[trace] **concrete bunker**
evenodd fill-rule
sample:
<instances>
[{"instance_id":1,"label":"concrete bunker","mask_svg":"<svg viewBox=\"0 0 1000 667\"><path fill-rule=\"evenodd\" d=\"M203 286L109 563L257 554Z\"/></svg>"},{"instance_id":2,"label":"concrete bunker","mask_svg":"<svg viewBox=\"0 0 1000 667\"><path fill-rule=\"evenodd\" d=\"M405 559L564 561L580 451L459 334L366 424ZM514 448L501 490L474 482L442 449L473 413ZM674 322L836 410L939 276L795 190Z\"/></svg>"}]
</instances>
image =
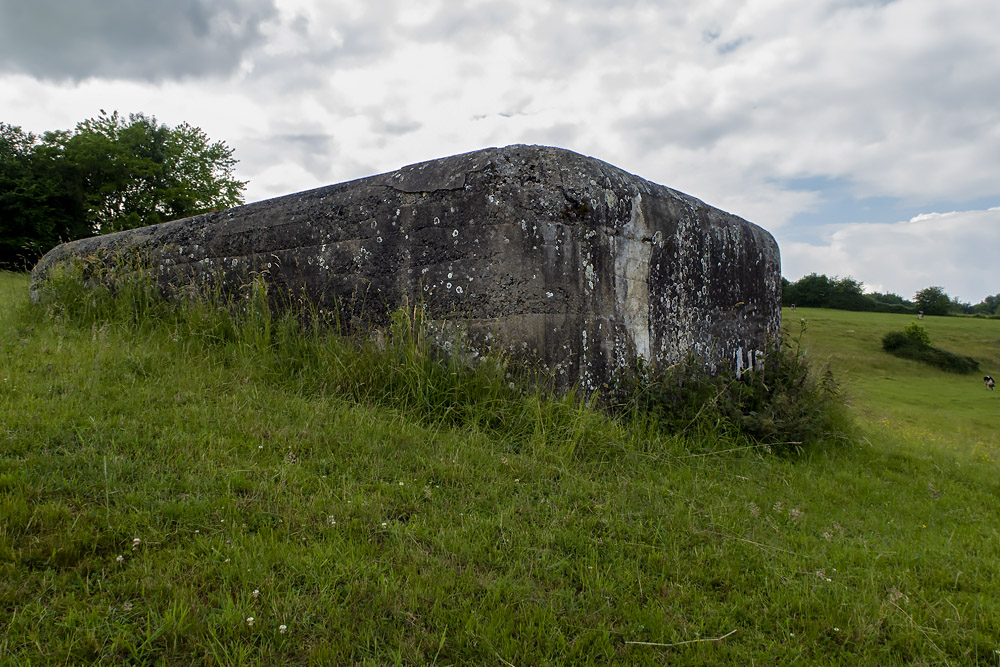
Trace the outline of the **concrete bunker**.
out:
<instances>
[{"instance_id":1,"label":"concrete bunker","mask_svg":"<svg viewBox=\"0 0 1000 667\"><path fill-rule=\"evenodd\" d=\"M610 385L641 357L653 364L673 364L691 353L702 357L712 371L738 371L755 363L755 355L780 333L780 259L775 239L760 227L674 190L650 182L595 159L552 147L516 145L482 150L408 166L391 172L172 222L66 243L50 251L32 271L33 295L54 265L79 258L111 263L124 254L148 258L164 290L245 282L251 275L263 276L274 289L304 296L322 308L339 308L345 319L377 327L385 325L392 310L419 303L430 321L462 329L464 343L478 354L498 350L550 372L557 386L579 384L589 392Z\"/></svg>"}]
</instances>

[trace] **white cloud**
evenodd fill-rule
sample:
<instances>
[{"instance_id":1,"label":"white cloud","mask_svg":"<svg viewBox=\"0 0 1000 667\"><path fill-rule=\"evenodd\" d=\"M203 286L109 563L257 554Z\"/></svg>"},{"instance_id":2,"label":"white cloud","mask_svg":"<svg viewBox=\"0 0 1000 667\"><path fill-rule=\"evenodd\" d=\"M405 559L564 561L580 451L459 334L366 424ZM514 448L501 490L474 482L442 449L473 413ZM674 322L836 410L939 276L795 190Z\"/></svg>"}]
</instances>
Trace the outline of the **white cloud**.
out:
<instances>
[{"instance_id":1,"label":"white cloud","mask_svg":"<svg viewBox=\"0 0 1000 667\"><path fill-rule=\"evenodd\" d=\"M786 278L793 281L810 273L853 277L864 282L867 290L897 293L909 299L919 290L932 285L942 286L949 295L975 304L987 296L1000 292L1000 278L996 250L1000 245L1000 207L985 210L921 214L908 221L889 224L858 223L837 226L828 232L821 243L781 242L783 271Z\"/></svg>"},{"instance_id":2,"label":"white cloud","mask_svg":"<svg viewBox=\"0 0 1000 667\"><path fill-rule=\"evenodd\" d=\"M236 148L239 176L249 180L248 200L259 199L388 170L413 162L488 146L527 142L559 145L601 159L745 217L789 239L791 222L831 201L819 184L810 192L788 186L790 179L837 182L837 198L903 198L912 210L969 206L968 201L1000 196L1000 42L992 32L1000 22L997 0L896 0L676 0L471 0L467 2L384 0L225 0L210 6L202 0L188 0L140 17L143 1L120 12L116 19L149 42L141 45L82 20L76 31L34 29L42 8L68 20L75 11L0 0L0 24L33 42L30 49L0 46L1 119L36 131L69 128L102 109L151 113L170 125L186 120ZM858 262L866 229L871 253L903 258L893 272L966 293L935 274L921 242L943 243L931 234L884 234L894 226L859 225L837 228L841 236L802 243L806 230L782 245L787 266L854 277L872 285L885 279L864 273L878 261ZM956 247L983 245L982 230L942 218ZM100 17L122 5L84 0ZM78 54L73 64L46 54ZM165 43L181 53L159 54Z\"/></svg>"}]
</instances>

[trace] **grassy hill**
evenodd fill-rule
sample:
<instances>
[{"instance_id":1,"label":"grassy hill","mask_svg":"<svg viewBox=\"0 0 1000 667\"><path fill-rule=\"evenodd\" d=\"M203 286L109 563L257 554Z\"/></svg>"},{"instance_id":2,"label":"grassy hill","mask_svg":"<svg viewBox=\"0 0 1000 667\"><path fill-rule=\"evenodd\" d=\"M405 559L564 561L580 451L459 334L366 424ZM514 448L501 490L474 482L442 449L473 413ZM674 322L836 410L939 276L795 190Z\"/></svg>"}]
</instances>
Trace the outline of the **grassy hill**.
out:
<instances>
[{"instance_id":1,"label":"grassy hill","mask_svg":"<svg viewBox=\"0 0 1000 667\"><path fill-rule=\"evenodd\" d=\"M877 353L880 328L906 324L887 316L799 311L810 320L803 345L843 374L856 412L874 420L850 441L810 442L801 456L776 456L711 432L682 436L534 393L507 395L504 377L471 392L404 355L383 362L334 343L298 356L269 344L280 332L258 339L210 327L183 330L167 320L85 324L27 304L27 277L0 273L0 650L3 664L741 664L997 664L1000 657L1000 487L985 420L954 430L950 421L974 415L961 400L992 406L977 379L954 378ZM989 322L927 320L934 342L991 364ZM377 363L397 364L410 401L360 400L350 386L371 383Z\"/></svg>"},{"instance_id":2,"label":"grassy hill","mask_svg":"<svg viewBox=\"0 0 1000 667\"><path fill-rule=\"evenodd\" d=\"M902 331L906 325L917 320L911 315L864 313L834 310L799 308L795 313L785 310L783 315L786 326L794 332L803 318L807 323L802 343L816 365L829 364L844 387L858 415L867 421L885 424L898 434L912 437L919 443L971 454L987 464L1000 460L996 416L1000 407L1000 392L986 390L982 375L1000 376L1000 320L928 316L918 322L928 332L935 346L970 356L979 361L982 372L970 375L957 375L936 370L918 362L900 359L884 353L881 348L881 337L891 331Z\"/></svg>"}]
</instances>

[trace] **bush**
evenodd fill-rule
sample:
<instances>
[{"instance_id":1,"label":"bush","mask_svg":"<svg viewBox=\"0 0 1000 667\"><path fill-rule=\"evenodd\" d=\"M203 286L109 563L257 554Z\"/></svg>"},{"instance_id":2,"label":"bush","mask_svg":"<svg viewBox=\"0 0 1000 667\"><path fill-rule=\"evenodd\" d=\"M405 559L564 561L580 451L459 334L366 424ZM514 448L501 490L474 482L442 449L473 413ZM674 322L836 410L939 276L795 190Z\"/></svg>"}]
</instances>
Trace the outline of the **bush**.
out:
<instances>
[{"instance_id":1,"label":"bush","mask_svg":"<svg viewBox=\"0 0 1000 667\"><path fill-rule=\"evenodd\" d=\"M887 352L898 357L922 362L947 372L962 374L970 374L979 370L979 363L970 357L950 352L930 345L931 340L924 327L911 322L904 331L889 332L883 337L882 342L883 349Z\"/></svg>"},{"instance_id":2,"label":"bush","mask_svg":"<svg viewBox=\"0 0 1000 667\"><path fill-rule=\"evenodd\" d=\"M698 359L693 358L659 372L641 372L629 405L634 409L650 416L671 430L680 432L713 430L779 451L800 451L804 445L839 437L848 422L837 384L828 368L816 373L812 370L801 348L801 337L805 330L804 319L800 336L790 340L786 333L778 344L769 347L758 367L738 375L710 375Z\"/></svg>"},{"instance_id":3,"label":"bush","mask_svg":"<svg viewBox=\"0 0 1000 667\"><path fill-rule=\"evenodd\" d=\"M919 345L927 346L931 346L931 339L929 334L923 326L915 322L911 322L904 328L904 333L908 339Z\"/></svg>"}]
</instances>

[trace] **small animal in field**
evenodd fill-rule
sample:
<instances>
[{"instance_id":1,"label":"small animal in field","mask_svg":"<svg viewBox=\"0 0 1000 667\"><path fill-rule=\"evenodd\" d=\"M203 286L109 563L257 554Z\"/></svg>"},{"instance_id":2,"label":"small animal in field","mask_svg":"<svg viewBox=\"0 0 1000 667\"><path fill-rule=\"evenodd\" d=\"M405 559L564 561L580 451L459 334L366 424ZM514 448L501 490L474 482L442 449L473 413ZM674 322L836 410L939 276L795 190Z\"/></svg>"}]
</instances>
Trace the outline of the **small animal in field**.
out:
<instances>
[{"instance_id":1,"label":"small animal in field","mask_svg":"<svg viewBox=\"0 0 1000 667\"><path fill-rule=\"evenodd\" d=\"M995 386L995 381L993 377L989 376L984 376L984 382L987 389L993 390Z\"/></svg>"}]
</instances>

